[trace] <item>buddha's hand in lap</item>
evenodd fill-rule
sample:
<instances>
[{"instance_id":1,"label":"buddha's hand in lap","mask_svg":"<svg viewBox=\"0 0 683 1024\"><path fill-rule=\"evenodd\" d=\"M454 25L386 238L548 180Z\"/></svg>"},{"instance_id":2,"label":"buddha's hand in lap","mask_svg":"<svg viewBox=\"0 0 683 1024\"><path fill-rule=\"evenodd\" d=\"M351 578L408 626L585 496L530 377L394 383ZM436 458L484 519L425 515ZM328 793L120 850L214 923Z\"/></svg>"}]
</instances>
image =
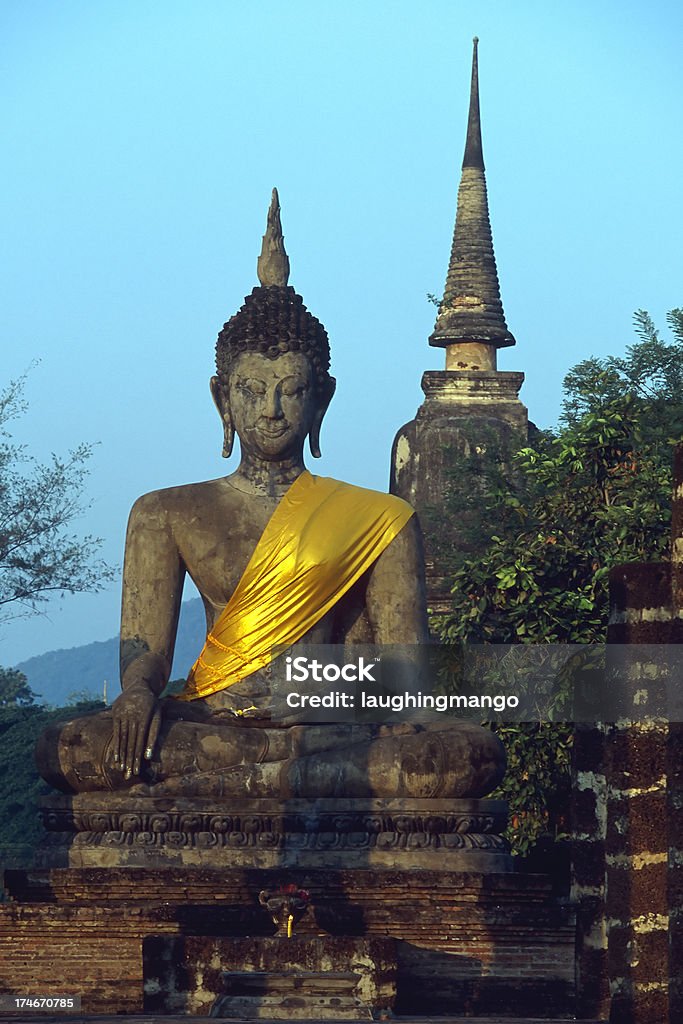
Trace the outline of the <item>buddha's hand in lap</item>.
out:
<instances>
[{"instance_id":1,"label":"buddha's hand in lap","mask_svg":"<svg viewBox=\"0 0 683 1024\"><path fill-rule=\"evenodd\" d=\"M126 688L112 705L113 721L112 749L114 761L126 779L140 777L143 759L151 760L158 737L161 720L160 704L157 698L144 682L136 682Z\"/></svg>"}]
</instances>

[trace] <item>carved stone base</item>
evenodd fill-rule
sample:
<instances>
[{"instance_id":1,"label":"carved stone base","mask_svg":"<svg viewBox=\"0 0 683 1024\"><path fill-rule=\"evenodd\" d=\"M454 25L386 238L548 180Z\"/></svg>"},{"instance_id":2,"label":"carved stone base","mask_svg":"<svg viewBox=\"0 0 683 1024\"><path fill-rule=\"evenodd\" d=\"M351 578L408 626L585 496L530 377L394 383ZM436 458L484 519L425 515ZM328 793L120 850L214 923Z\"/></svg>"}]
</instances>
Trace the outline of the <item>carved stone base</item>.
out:
<instances>
[{"instance_id":1,"label":"carved stone base","mask_svg":"<svg viewBox=\"0 0 683 1024\"><path fill-rule=\"evenodd\" d=\"M41 854L44 866L99 867L170 867L239 868L407 869L500 872L513 870L507 843L500 835L505 826L507 807L501 800L434 800L388 799L294 801L248 800L225 802L129 798L124 794L99 793L46 798L41 812L48 835Z\"/></svg>"}]
</instances>

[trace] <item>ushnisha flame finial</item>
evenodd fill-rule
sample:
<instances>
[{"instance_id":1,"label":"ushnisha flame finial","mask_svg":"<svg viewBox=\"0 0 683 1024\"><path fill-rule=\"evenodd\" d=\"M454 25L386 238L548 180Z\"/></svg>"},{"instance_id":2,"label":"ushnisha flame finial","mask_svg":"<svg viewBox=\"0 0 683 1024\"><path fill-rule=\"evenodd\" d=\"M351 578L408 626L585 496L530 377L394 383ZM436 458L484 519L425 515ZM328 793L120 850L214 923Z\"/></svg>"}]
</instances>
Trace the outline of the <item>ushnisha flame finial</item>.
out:
<instances>
[{"instance_id":1,"label":"ushnisha flame finial","mask_svg":"<svg viewBox=\"0 0 683 1024\"><path fill-rule=\"evenodd\" d=\"M257 274L261 285L265 287L276 286L283 287L287 286L290 268L289 260L285 250L280 215L280 205L277 189L273 187L271 203L268 211L266 232L263 237L261 253L257 261Z\"/></svg>"}]
</instances>

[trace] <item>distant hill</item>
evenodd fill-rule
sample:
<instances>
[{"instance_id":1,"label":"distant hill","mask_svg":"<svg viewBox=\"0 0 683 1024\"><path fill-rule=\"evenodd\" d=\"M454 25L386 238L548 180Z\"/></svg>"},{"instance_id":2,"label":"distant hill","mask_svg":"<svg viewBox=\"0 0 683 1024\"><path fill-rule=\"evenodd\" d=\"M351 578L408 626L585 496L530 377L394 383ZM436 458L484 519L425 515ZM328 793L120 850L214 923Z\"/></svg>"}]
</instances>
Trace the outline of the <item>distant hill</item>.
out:
<instances>
[{"instance_id":1,"label":"distant hill","mask_svg":"<svg viewBox=\"0 0 683 1024\"><path fill-rule=\"evenodd\" d=\"M20 663L16 667L26 675L31 688L41 701L54 706L63 706L72 693L88 693L101 699L103 692L103 682L107 680L107 696L110 703L120 692L118 657L119 637L113 637L108 640L95 642L74 648L51 651ZM200 598L195 598L182 604L171 679L185 677L203 645L206 629L204 610Z\"/></svg>"}]
</instances>

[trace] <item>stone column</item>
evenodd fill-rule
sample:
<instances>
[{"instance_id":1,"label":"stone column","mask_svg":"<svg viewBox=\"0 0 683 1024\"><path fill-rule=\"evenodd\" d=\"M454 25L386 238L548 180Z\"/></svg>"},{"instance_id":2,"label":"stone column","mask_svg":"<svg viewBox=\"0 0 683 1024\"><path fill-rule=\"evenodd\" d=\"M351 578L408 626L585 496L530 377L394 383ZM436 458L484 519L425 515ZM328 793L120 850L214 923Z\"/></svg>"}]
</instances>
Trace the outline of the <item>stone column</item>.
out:
<instances>
[{"instance_id":1,"label":"stone column","mask_svg":"<svg viewBox=\"0 0 683 1024\"><path fill-rule=\"evenodd\" d=\"M683 445L678 447L675 463L671 563L621 565L610 574L611 620L607 642L623 645L619 682L626 703L622 715L608 730L606 751L607 827L605 846L605 909L611 1001L610 1024L665 1024L683 1020L683 815L683 726L672 719L663 695L675 693L682 685L678 654L683 640ZM648 705L647 717L641 712Z\"/></svg>"},{"instance_id":2,"label":"stone column","mask_svg":"<svg viewBox=\"0 0 683 1024\"><path fill-rule=\"evenodd\" d=\"M578 723L576 727L572 752L572 770L573 782L571 808L572 832L572 861L571 898L576 907L576 1015L578 1020L606 1018L609 1012L609 995L607 961L607 939L604 902L605 848L607 813L605 765L605 727L597 724Z\"/></svg>"},{"instance_id":3,"label":"stone column","mask_svg":"<svg viewBox=\"0 0 683 1024\"><path fill-rule=\"evenodd\" d=\"M683 722L672 720L669 725L667 756L667 819L669 827L668 874L669 930L669 960L673 968L669 983L669 998L671 1019L683 1021ZM674 487L672 507L672 560L671 564L672 604L672 641L678 651L683 648L683 616L683 444L676 448L674 467ZM683 687L683 678L675 679L675 686Z\"/></svg>"}]
</instances>

